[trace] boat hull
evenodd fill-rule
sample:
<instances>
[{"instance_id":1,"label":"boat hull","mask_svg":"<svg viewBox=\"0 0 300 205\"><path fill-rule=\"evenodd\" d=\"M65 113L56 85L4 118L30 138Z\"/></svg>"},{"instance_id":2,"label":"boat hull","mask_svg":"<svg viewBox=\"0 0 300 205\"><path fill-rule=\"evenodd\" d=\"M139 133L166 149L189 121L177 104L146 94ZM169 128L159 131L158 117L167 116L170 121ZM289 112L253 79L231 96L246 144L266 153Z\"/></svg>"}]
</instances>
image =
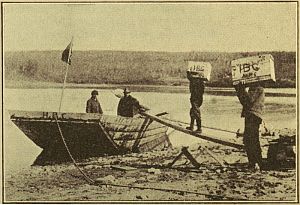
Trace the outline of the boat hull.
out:
<instances>
[{"instance_id":1,"label":"boat hull","mask_svg":"<svg viewBox=\"0 0 300 205\"><path fill-rule=\"evenodd\" d=\"M62 139L62 135L70 152L75 159L83 159L97 156L123 154L133 152L141 152L170 147L171 144L166 133L168 127L144 117L129 118L118 116L101 115L93 113L67 113L45 112L10 111L11 119L14 124L30 139L38 146L43 149L42 153L38 156L34 164L39 165L69 161L70 158ZM60 135L59 127L61 131Z\"/></svg>"}]
</instances>

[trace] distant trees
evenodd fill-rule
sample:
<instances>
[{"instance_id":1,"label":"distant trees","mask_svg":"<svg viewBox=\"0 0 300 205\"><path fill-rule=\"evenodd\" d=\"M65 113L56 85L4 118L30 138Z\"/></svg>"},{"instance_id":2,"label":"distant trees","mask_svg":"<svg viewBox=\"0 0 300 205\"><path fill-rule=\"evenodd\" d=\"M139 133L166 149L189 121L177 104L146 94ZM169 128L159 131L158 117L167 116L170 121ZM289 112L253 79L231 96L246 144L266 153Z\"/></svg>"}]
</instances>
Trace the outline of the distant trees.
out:
<instances>
[{"instance_id":1,"label":"distant trees","mask_svg":"<svg viewBox=\"0 0 300 205\"><path fill-rule=\"evenodd\" d=\"M123 51L74 51L68 77L68 82L79 83L93 83L97 84L108 83L123 84L121 83L132 84L161 84L180 85L188 82L186 78L187 60L194 60L210 62L212 66L211 81L207 83L209 86L232 87L231 76L231 61L238 58L266 53L270 53L274 58L277 83L271 86L278 87L295 87L296 83L296 52L251 52L237 53L215 52L145 52ZM62 82L63 80L65 65L60 59L61 55L61 51L29 51L25 52L5 52L5 78L9 80L16 80L20 79L55 82Z\"/></svg>"},{"instance_id":2,"label":"distant trees","mask_svg":"<svg viewBox=\"0 0 300 205\"><path fill-rule=\"evenodd\" d=\"M34 60L26 60L28 61L24 64L21 64L19 67L19 73L27 77L34 77L36 74L38 67L38 63Z\"/></svg>"}]
</instances>

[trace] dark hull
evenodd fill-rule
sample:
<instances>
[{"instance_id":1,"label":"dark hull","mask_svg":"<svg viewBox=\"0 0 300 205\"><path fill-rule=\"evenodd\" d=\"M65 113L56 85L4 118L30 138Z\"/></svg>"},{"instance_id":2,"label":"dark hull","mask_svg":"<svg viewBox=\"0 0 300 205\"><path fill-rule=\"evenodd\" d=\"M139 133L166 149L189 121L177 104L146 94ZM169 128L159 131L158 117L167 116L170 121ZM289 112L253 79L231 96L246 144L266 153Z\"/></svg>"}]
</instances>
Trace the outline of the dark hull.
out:
<instances>
[{"instance_id":1,"label":"dark hull","mask_svg":"<svg viewBox=\"0 0 300 205\"><path fill-rule=\"evenodd\" d=\"M75 159L83 159L97 156L123 154L133 152L141 152L153 150L172 146L167 135L166 136L167 127L143 117L133 118L128 118L117 116L110 116L97 114L83 113L66 113L44 112L10 111L11 119L25 134L28 138L32 140L35 144L43 149L42 153L39 155L34 164L42 165L54 162L60 162L69 161L70 159L62 140L57 123L60 127L67 146Z\"/></svg>"}]
</instances>

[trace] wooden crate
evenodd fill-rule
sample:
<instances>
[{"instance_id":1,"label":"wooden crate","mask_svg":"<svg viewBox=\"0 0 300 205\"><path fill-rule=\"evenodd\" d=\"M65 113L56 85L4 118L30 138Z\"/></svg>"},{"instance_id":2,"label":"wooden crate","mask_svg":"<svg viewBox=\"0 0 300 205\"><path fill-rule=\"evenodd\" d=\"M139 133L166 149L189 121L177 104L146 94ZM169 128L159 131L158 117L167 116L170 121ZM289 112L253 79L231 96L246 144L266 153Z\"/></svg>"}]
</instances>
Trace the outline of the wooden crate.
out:
<instances>
[{"instance_id":1,"label":"wooden crate","mask_svg":"<svg viewBox=\"0 0 300 205\"><path fill-rule=\"evenodd\" d=\"M245 84L252 84L256 82L269 81L269 80L274 81L276 81L275 76L274 60L272 56L273 55L267 54L263 55L249 57L233 60L231 63L232 71L232 77L233 85L240 83L247 85Z\"/></svg>"},{"instance_id":2,"label":"wooden crate","mask_svg":"<svg viewBox=\"0 0 300 205\"><path fill-rule=\"evenodd\" d=\"M188 67L187 71L191 73L193 78L200 78L206 81L209 81L210 79L211 71L212 67L210 63L208 62L189 61L188 61Z\"/></svg>"}]
</instances>

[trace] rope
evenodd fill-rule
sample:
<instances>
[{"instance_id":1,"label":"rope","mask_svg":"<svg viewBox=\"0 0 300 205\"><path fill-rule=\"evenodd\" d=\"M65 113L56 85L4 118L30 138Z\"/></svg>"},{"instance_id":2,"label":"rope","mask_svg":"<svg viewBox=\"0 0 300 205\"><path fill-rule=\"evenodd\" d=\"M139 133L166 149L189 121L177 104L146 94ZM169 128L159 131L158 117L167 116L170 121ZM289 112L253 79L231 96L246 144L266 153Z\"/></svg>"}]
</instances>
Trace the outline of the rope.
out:
<instances>
[{"instance_id":1,"label":"rope","mask_svg":"<svg viewBox=\"0 0 300 205\"><path fill-rule=\"evenodd\" d=\"M222 131L230 133L237 134L237 132L225 130L224 129L209 127L205 126L201 126L208 129L209 129L215 130ZM190 124L182 121L176 120L166 118L162 118L171 122L175 122L187 125L188 125Z\"/></svg>"},{"instance_id":2,"label":"rope","mask_svg":"<svg viewBox=\"0 0 300 205\"><path fill-rule=\"evenodd\" d=\"M198 192L190 191L186 190L174 189L161 188L149 187L136 186L126 185L117 184L107 183L100 183L95 181L86 175L86 173L82 170L80 168L73 157L67 145L60 126L58 122L57 116L55 114L55 119L61 138L66 149L70 158L72 161L74 165L84 177L84 178L89 184L94 185L98 185L96 186L102 185L109 186L122 187L140 189L142 190L147 189L160 191L171 192L180 193L184 193L200 195L213 198L219 198L231 200L243 200L245 199L240 199L229 197L219 195L209 194Z\"/></svg>"},{"instance_id":3,"label":"rope","mask_svg":"<svg viewBox=\"0 0 300 205\"><path fill-rule=\"evenodd\" d=\"M140 189L142 190L147 189L159 191L171 192L180 193L186 193L200 195L213 198L220 198L230 200L244 200L246 199L238 198L228 197L215 194L209 194L198 192L185 190L175 189L160 188L150 187L135 186L125 185L116 184L108 183L101 183L95 182L95 185L100 185L111 186L120 187L131 188Z\"/></svg>"},{"instance_id":4,"label":"rope","mask_svg":"<svg viewBox=\"0 0 300 205\"><path fill-rule=\"evenodd\" d=\"M92 184L96 182L95 181L86 175L83 170L80 169L80 168L73 157L67 145L63 135L62 132L61 128L58 122L57 116L55 114L55 119L60 135L64 145L68 153L68 154L72 161L74 165L80 172L84 177L84 178L87 182Z\"/></svg>"}]
</instances>

